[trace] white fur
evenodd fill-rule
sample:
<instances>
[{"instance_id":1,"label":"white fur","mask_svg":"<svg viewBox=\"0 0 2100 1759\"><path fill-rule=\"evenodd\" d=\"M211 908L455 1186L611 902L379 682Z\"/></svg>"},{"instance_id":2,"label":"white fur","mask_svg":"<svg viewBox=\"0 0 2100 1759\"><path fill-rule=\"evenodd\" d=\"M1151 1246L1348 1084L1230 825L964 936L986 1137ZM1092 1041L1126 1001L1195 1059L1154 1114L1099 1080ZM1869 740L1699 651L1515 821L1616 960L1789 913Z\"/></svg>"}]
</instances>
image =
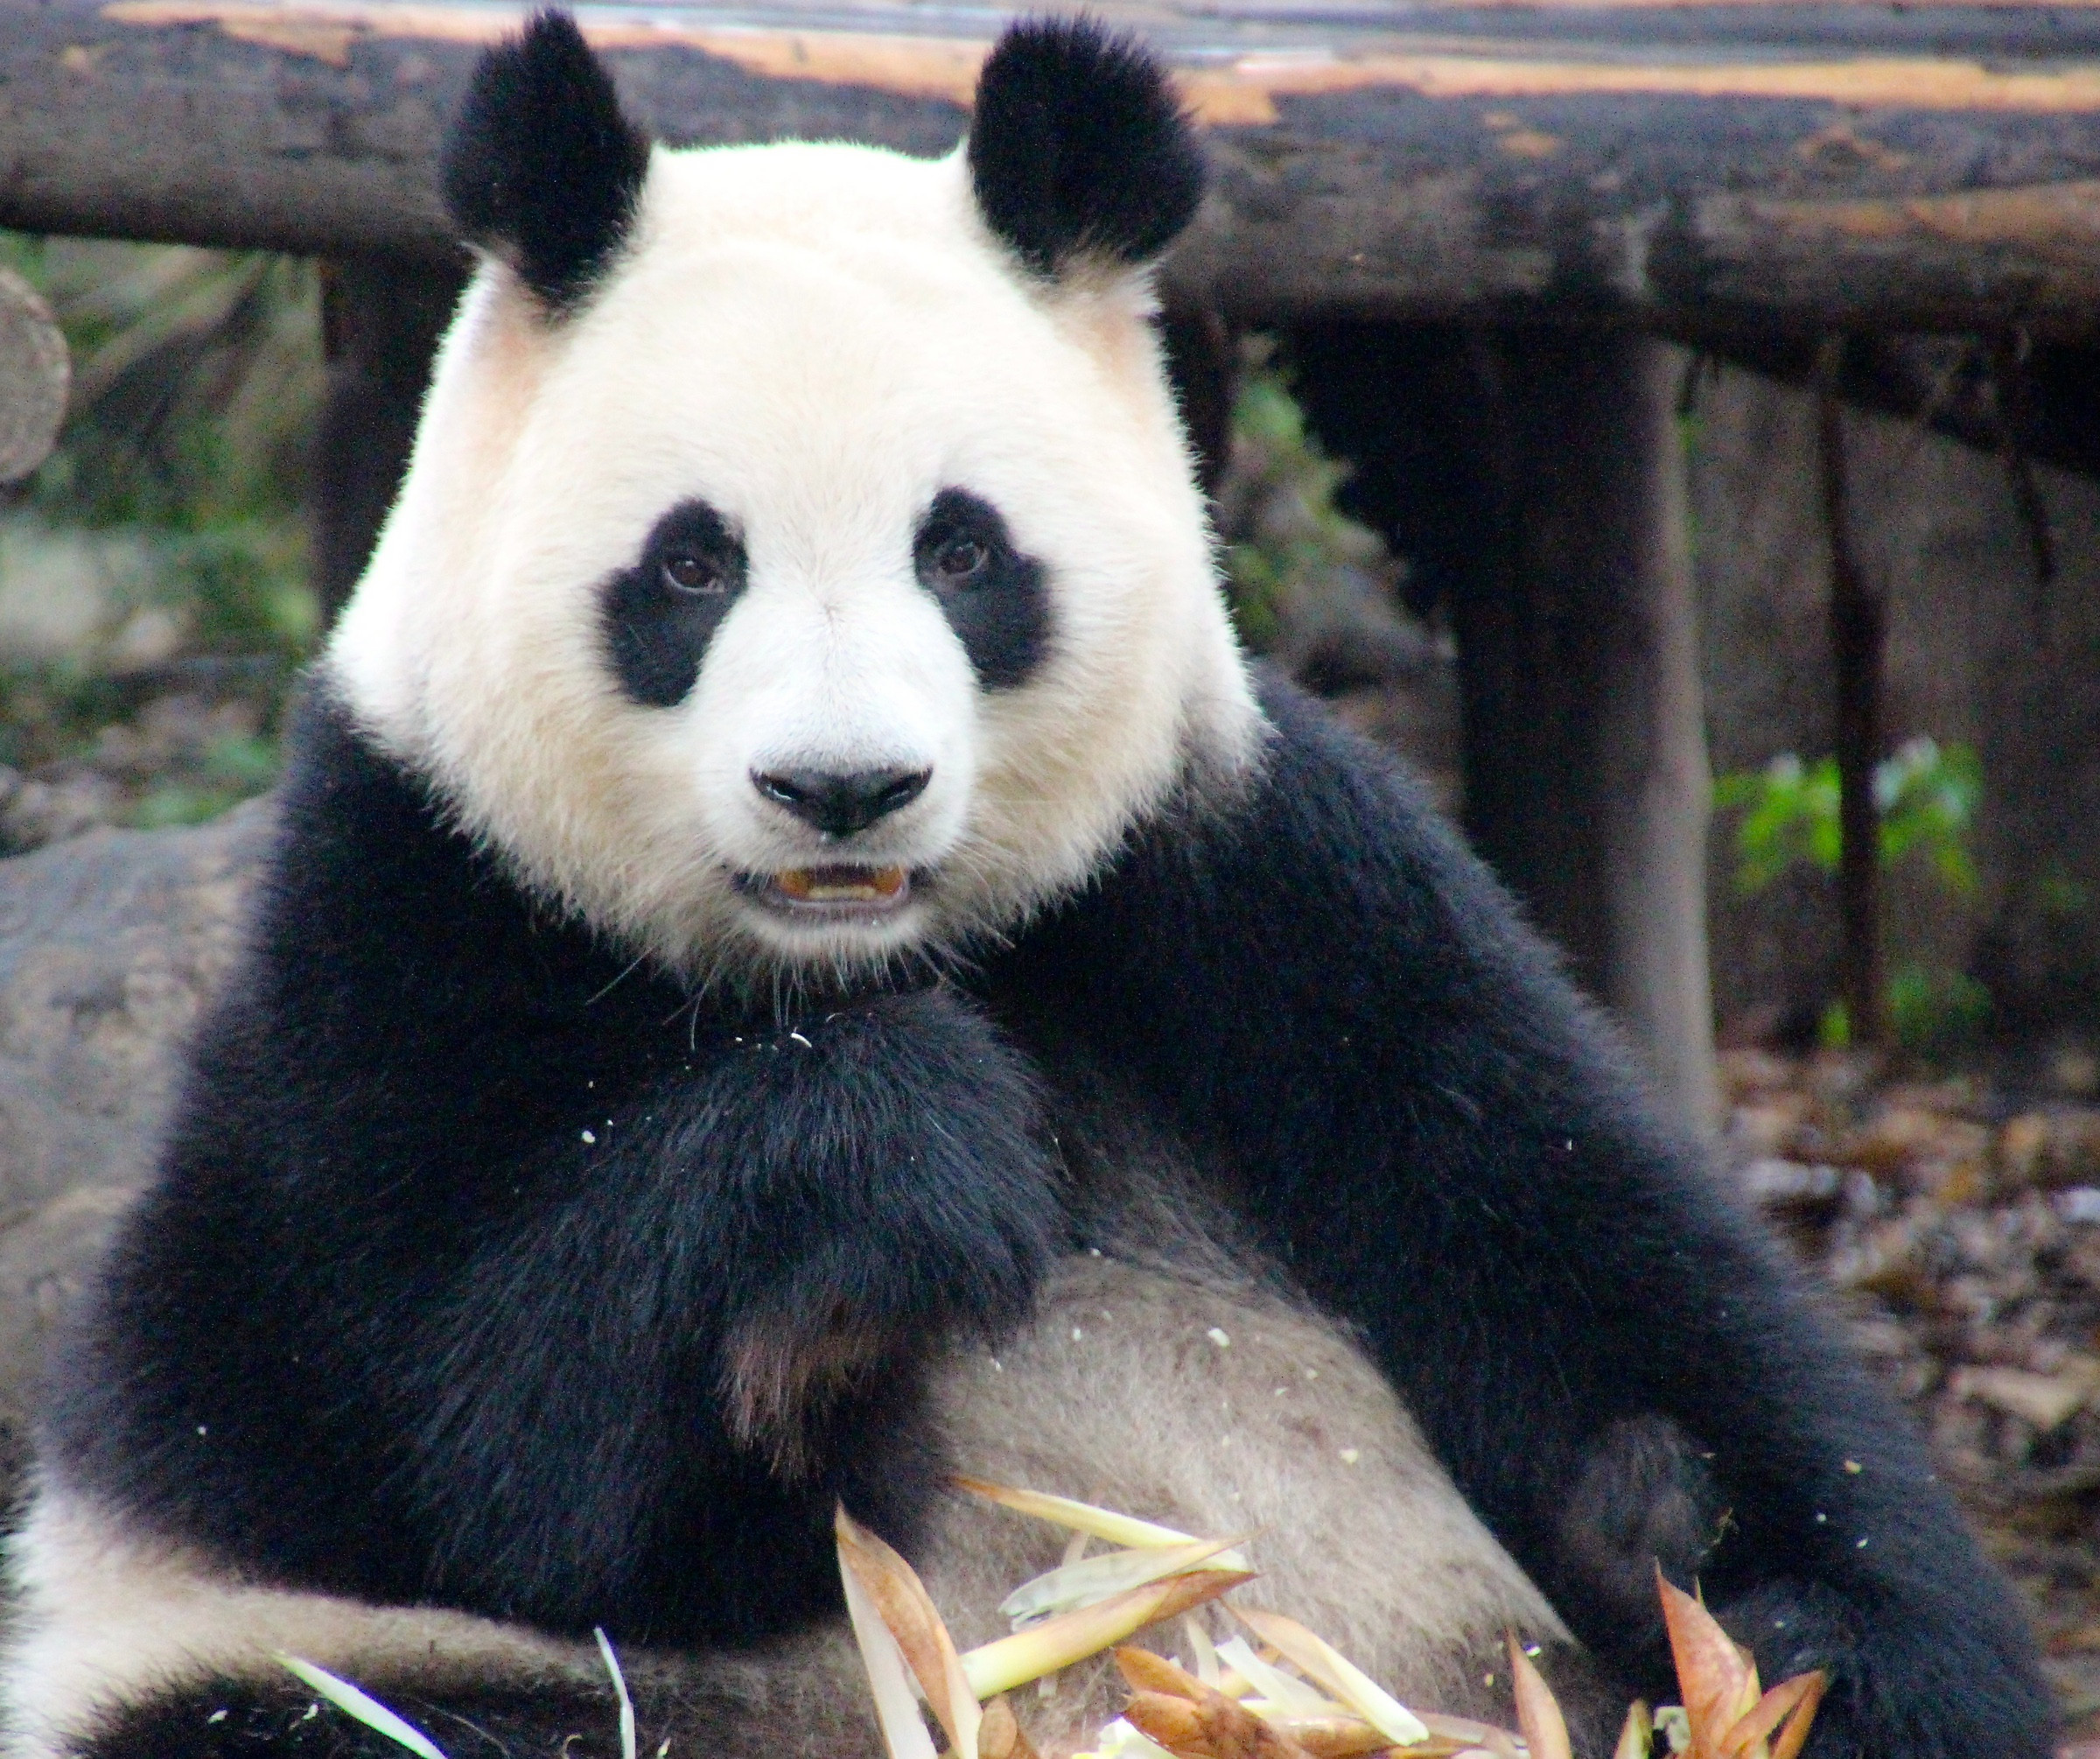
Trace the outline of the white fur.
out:
<instances>
[{"instance_id":1,"label":"white fur","mask_svg":"<svg viewBox=\"0 0 2100 1759\"><path fill-rule=\"evenodd\" d=\"M1137 272L1047 291L1023 278L976 215L961 157L923 162L861 146L779 145L654 154L634 240L596 297L574 319L548 325L501 264L485 263L442 350L407 487L331 646L328 664L374 734L437 774L469 825L510 857L528 882L681 967L870 963L908 947L1011 929L1046 900L1085 880L1138 816L1174 785L1192 749L1229 767L1250 755L1260 725L1215 582L1203 511L1148 323L1150 282ZM634 560L659 515L696 495L738 525L750 550L750 585L718 628L696 690L676 709L640 708L623 698L601 649L597 587ZM858 839L850 858L934 870L939 882L894 917L873 925L793 924L744 899L732 878L841 857L754 792L752 770L791 766L932 768L925 795ZM1020 689L980 690L959 642L913 572L912 535L937 490L963 487L1000 508L1022 550L1048 565L1054 631L1050 657Z\"/></svg>"},{"instance_id":2,"label":"white fur","mask_svg":"<svg viewBox=\"0 0 2100 1759\"><path fill-rule=\"evenodd\" d=\"M1428 1708L1508 1714L1507 1699L1480 1685L1505 1626L1545 1642L1565 1641L1559 1621L1453 1489L1380 1374L1336 1326L1261 1293L1107 1259L1074 1258L1060 1271L1028 1331L992 1356L978 1351L948 1364L935 1395L957 1463L993 1479L1100 1501L1203 1535L1241 1536L1262 1578L1237 1594L1308 1622L1404 1699ZM602 1678L593 1650L460 1614L390 1609L237 1584L178 1548L151 1542L94 1505L47 1487L10 1551L21 1619L2 1690L12 1712L6 1759L54 1759L94 1710L216 1669L237 1677L270 1678L276 1652L295 1653L352 1679L413 1664L430 1679ZM689 1678L766 1705L763 1749L783 1759L873 1759L839 1737L866 1689L842 1629L751 1657L636 1657L637 1672ZM1059 1560L1062 1532L957 1495L944 1503L923 1573L931 1594L965 1646L1005 1634L995 1608L1009 1588ZM1022 1715L1046 1754L1072 1751L1112 1714L1120 1695L1098 1664L1068 1678L1055 1698L1016 1694ZM1168 1651L1180 1641L1169 1628L1149 1639Z\"/></svg>"}]
</instances>

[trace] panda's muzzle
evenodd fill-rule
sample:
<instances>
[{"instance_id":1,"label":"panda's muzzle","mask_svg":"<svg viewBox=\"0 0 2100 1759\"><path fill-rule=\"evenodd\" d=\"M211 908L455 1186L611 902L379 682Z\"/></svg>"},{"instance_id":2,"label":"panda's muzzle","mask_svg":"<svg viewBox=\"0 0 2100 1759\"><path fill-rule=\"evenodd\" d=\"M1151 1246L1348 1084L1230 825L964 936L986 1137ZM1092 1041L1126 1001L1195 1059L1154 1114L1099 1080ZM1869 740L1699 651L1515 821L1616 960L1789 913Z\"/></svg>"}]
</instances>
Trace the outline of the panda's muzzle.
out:
<instances>
[{"instance_id":1,"label":"panda's muzzle","mask_svg":"<svg viewBox=\"0 0 2100 1759\"><path fill-rule=\"evenodd\" d=\"M911 877L907 869L898 865L829 864L782 870L766 876L753 876L746 881L746 888L760 901L789 914L821 916L874 916L902 908L911 894Z\"/></svg>"},{"instance_id":2,"label":"panda's muzzle","mask_svg":"<svg viewBox=\"0 0 2100 1759\"><path fill-rule=\"evenodd\" d=\"M853 772L781 767L750 773L752 784L762 797L819 832L827 842L844 842L910 804L925 792L932 775L931 768L873 768ZM809 916L864 918L886 915L903 908L912 891L910 871L900 864L838 861L786 868L746 880L745 889L760 901L786 914Z\"/></svg>"}]
</instances>

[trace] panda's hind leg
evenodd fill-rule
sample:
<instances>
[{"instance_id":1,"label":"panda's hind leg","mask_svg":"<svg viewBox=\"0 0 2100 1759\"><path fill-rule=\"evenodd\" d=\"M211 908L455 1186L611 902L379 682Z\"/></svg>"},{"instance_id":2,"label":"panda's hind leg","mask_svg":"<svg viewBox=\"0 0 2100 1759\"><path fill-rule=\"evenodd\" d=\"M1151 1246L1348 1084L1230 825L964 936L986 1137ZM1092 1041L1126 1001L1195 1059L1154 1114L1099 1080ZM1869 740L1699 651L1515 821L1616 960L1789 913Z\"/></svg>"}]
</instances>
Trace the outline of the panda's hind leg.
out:
<instances>
[{"instance_id":1,"label":"panda's hind leg","mask_svg":"<svg viewBox=\"0 0 2100 1759\"><path fill-rule=\"evenodd\" d=\"M312 1759L401 1759L408 1749L391 1735L366 1725L295 1681L265 1684L222 1677L198 1681L108 1716L72 1748L73 1759L258 1759L258 1755L312 1755ZM497 1688L454 1692L435 1700L411 1688L374 1695L424 1735L450 1759L620 1759L618 1706L611 1690L537 1683L526 1689ZM636 1750L654 1753L663 1736L649 1727L650 1744Z\"/></svg>"},{"instance_id":2,"label":"panda's hind leg","mask_svg":"<svg viewBox=\"0 0 2100 1759\"><path fill-rule=\"evenodd\" d=\"M702 1670L634 1659L625 1671L636 1715L635 1753L642 1759L872 1759L881 1748L861 1687L836 1677L835 1643L819 1643L804 1676L788 1644L778 1654ZM98 1718L66 1746L67 1759L401 1759L409 1749L289 1676L270 1679L220 1675L188 1681ZM529 1675L466 1683L365 1673L358 1684L369 1698L419 1731L448 1759L622 1759L620 1703L612 1682Z\"/></svg>"}]
</instances>

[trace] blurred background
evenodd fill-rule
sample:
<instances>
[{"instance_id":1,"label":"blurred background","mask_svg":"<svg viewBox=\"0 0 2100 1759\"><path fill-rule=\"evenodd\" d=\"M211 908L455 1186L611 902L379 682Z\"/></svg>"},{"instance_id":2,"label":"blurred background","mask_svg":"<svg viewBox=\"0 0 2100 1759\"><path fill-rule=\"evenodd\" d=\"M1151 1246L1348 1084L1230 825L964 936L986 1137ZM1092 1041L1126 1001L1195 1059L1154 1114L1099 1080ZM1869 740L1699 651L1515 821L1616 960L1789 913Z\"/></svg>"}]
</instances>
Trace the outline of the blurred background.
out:
<instances>
[{"instance_id":1,"label":"blurred background","mask_svg":"<svg viewBox=\"0 0 2100 1759\"><path fill-rule=\"evenodd\" d=\"M1715 798L1704 884L1721 1110L1711 1124L1730 1176L1827 1281L1857 1340L1929 1428L1942 1466L2036 1604L2074 1732L2100 1733L2100 485L1906 418L1850 410L1842 417L1856 565L1886 601L1882 758L1875 773L1885 1033L1866 1044L1843 1002L1826 468L1815 390L1673 350L1675 424L1688 484L1703 717ZM0 263L40 294L66 334L74 371L60 443L32 476L0 492L0 852L17 858L104 831L203 825L273 784L284 709L346 580L314 551L332 514L314 502L312 458L332 385L326 272L308 258L0 235ZM1218 405L1208 443L1222 566L1244 638L1410 762L1454 817L1466 809L1460 674L1438 542L1409 544L1391 494L1326 446L1298 393L1302 338L1224 333L1209 338L1208 379L1184 390ZM1932 356L1951 386L1995 370L1982 346L1953 339Z\"/></svg>"}]
</instances>

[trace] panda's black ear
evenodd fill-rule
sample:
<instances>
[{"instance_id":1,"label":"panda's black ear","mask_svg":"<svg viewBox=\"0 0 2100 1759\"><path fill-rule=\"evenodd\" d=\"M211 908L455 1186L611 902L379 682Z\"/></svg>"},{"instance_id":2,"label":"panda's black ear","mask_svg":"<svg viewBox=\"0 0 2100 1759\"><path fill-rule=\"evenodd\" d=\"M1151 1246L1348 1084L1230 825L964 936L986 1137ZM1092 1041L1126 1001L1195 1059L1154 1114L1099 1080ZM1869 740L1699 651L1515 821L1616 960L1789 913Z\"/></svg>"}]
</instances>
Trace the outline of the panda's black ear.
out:
<instances>
[{"instance_id":1,"label":"panda's black ear","mask_svg":"<svg viewBox=\"0 0 2100 1759\"><path fill-rule=\"evenodd\" d=\"M620 248L633 222L648 170L649 139L623 115L612 80L566 12L542 11L529 18L522 36L485 53L443 153L443 193L451 214L463 237L504 257L551 313L561 314L579 304Z\"/></svg>"},{"instance_id":2,"label":"panda's black ear","mask_svg":"<svg viewBox=\"0 0 2100 1759\"><path fill-rule=\"evenodd\" d=\"M1135 266L1155 259L1190 222L1200 202L1205 180L1201 152L1163 67L1136 41L1085 17L1024 19L1004 32L981 71L967 153L976 205L990 228L1034 273L1051 277L1088 258Z\"/></svg>"}]
</instances>

